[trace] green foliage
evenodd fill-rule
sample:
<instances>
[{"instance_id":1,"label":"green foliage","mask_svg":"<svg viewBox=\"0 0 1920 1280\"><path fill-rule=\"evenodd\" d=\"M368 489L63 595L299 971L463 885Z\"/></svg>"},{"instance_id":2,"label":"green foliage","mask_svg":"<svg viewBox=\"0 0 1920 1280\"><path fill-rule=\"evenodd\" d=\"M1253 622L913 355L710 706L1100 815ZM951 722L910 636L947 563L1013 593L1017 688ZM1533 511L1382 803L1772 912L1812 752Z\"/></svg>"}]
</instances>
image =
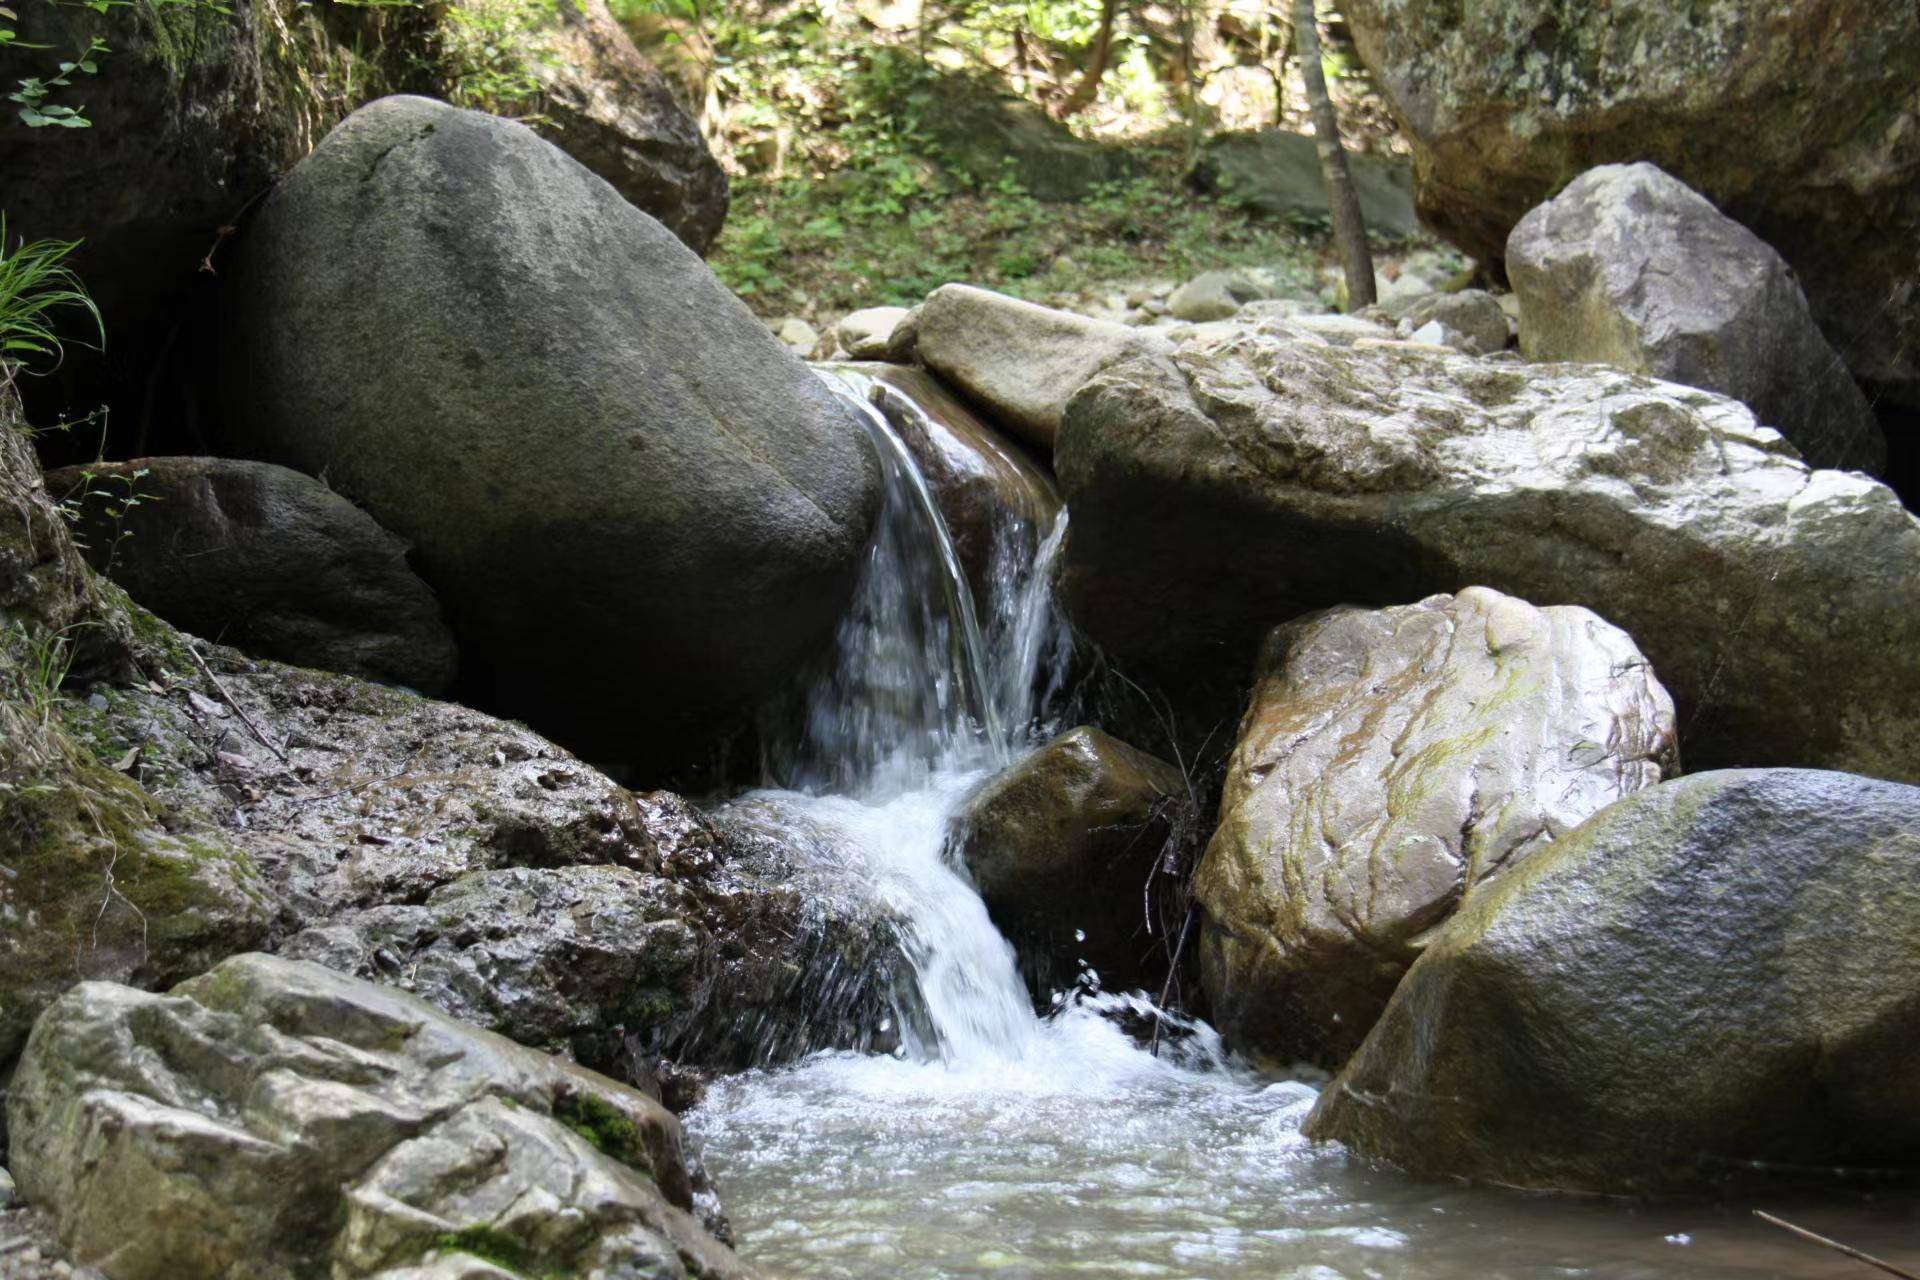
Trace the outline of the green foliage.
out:
<instances>
[{"instance_id":1,"label":"green foliage","mask_svg":"<svg viewBox=\"0 0 1920 1280\"><path fill-rule=\"evenodd\" d=\"M543 33L555 21L556 0L464 0L446 7L441 27L442 74L447 100L457 105L527 119L527 108L537 102L542 88L534 69L546 56Z\"/></svg>"},{"instance_id":2,"label":"green foliage","mask_svg":"<svg viewBox=\"0 0 1920 1280\"><path fill-rule=\"evenodd\" d=\"M517 1275L529 1277L558 1277L559 1273L536 1269L537 1257L532 1250L510 1235L485 1226L474 1226L439 1236L435 1242L440 1250L469 1254Z\"/></svg>"},{"instance_id":3,"label":"green foliage","mask_svg":"<svg viewBox=\"0 0 1920 1280\"><path fill-rule=\"evenodd\" d=\"M976 184L936 168L921 191L883 212L870 198L872 174L846 170L820 179L801 177L736 180L733 214L709 263L725 282L762 313L836 315L857 307L884 304L913 305L940 284L961 279L1041 301L1125 282L1172 279L1215 267L1260 266L1278 270L1311 294L1323 237L1289 225L1255 221L1229 200L1197 195L1187 186L1178 148L1140 151L1141 176L1097 188L1088 199L1072 204L1046 204L1005 183Z\"/></svg>"},{"instance_id":4,"label":"green foliage","mask_svg":"<svg viewBox=\"0 0 1920 1280\"><path fill-rule=\"evenodd\" d=\"M122 546L134 533L126 527L127 518L135 507L162 500L159 494L142 490L140 482L152 474L149 468L138 468L130 472L119 472L103 475L83 468L79 487L61 498L57 510L70 525L81 525L89 508L98 509L104 518L108 544L104 551L104 563L95 560L100 572L110 576ZM83 548L90 549L76 528L73 540Z\"/></svg>"},{"instance_id":5,"label":"green foliage","mask_svg":"<svg viewBox=\"0 0 1920 1280\"><path fill-rule=\"evenodd\" d=\"M91 126L82 104L53 102L58 91L75 87L77 79L100 75L102 61L112 50L107 42L95 34L69 59L57 60L51 72L20 78L4 99L15 104L19 119L29 128L49 127L82 128ZM22 39L17 9L0 4L0 49L47 51L51 46ZM158 17L173 9L230 15L231 9L221 0L138 0ZM137 0L37 0L50 8L59 5L85 9L101 16L132 7Z\"/></svg>"},{"instance_id":6,"label":"green foliage","mask_svg":"<svg viewBox=\"0 0 1920 1280\"><path fill-rule=\"evenodd\" d=\"M9 249L5 215L0 213L0 382L9 381L17 369L38 360L57 364L63 349L53 318L56 312L78 310L88 317L100 342L105 342L100 313L82 283L66 263L79 241L22 240Z\"/></svg>"}]
</instances>

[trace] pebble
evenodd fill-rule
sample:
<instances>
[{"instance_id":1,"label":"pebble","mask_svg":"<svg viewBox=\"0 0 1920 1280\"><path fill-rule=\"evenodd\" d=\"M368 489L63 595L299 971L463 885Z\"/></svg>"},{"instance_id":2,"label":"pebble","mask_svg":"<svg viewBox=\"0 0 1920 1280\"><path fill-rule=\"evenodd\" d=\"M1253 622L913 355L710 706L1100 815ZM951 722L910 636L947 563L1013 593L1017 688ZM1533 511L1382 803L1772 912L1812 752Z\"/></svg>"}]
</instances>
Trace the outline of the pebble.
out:
<instances>
[{"instance_id":1,"label":"pebble","mask_svg":"<svg viewBox=\"0 0 1920 1280\"><path fill-rule=\"evenodd\" d=\"M90 1268L76 1266L60 1256L51 1220L44 1214L15 1205L9 1209L5 1197L0 1197L0 1280L106 1280L100 1273ZM5 1185L10 1190L12 1186L9 1178ZM0 1179L6 1172L0 1169Z\"/></svg>"}]
</instances>

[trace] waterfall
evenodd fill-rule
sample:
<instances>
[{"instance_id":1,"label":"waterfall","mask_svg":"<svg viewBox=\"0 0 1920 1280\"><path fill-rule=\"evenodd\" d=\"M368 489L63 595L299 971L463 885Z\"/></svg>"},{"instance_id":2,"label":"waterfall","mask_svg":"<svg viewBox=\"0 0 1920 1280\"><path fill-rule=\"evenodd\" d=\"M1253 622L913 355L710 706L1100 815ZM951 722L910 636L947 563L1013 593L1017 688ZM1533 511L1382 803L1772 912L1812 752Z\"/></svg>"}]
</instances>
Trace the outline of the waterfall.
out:
<instances>
[{"instance_id":1,"label":"waterfall","mask_svg":"<svg viewBox=\"0 0 1920 1280\"><path fill-rule=\"evenodd\" d=\"M1067 642L1049 592L1066 520L1003 520L986 557L942 517L912 405L888 396L885 415L867 411L871 380L850 372L845 385L879 451L887 495L863 575L831 659L807 691L792 746L770 763L781 784L735 800L735 816L758 823L806 868L805 893L850 894L895 922L912 981L895 983L896 1053L831 1052L718 1080L685 1121L715 1179L748 1260L796 1280L948 1280L1069 1275L1094 1280L1205 1276L1213 1280L1500 1280L1547 1275L1676 1280L1814 1274L1737 1233L1754 1230L1743 1206L1716 1218L1698 1207L1576 1202L1416 1180L1306 1140L1300 1125L1316 1099L1312 1080L1259 1078L1228 1057L1212 1029L1154 1008L1143 994L1085 994L1038 1019L1004 940L948 848L953 822L980 781L1047 735ZM1163 1031L1158 1054L1143 1050L1124 1028L1149 1023Z\"/></svg>"},{"instance_id":2,"label":"waterfall","mask_svg":"<svg viewBox=\"0 0 1920 1280\"><path fill-rule=\"evenodd\" d=\"M823 371L872 436L881 471L884 499L859 582L826 667L805 695L800 734L774 753L769 772L780 784L734 801L733 810L764 828L782 828L799 845L834 863L898 920L916 988L899 996L900 1039L908 1054L953 1062L1020 1055L1039 1027L1013 955L948 847L953 822L977 784L1036 744L1063 683L1071 648L1051 588L1068 521L1063 506L1044 529L1008 510L994 524L984 591L977 601L952 534L921 466L892 422L872 401L875 380L856 370ZM922 412L897 394L888 403L895 414Z\"/></svg>"}]
</instances>

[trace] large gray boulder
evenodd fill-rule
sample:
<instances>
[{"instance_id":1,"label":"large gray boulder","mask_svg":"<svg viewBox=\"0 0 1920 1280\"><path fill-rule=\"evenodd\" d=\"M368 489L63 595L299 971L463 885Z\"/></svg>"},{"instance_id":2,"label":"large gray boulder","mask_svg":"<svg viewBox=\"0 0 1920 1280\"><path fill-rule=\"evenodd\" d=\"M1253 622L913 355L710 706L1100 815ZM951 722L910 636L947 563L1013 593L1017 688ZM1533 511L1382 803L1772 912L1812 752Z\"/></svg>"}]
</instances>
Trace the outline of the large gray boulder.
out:
<instances>
[{"instance_id":1,"label":"large gray boulder","mask_svg":"<svg viewBox=\"0 0 1920 1280\"><path fill-rule=\"evenodd\" d=\"M436 599L407 565L406 546L351 503L309 476L271 464L201 457L163 457L62 468L46 475L47 488L71 513L90 562L147 608L184 630L282 661L399 683L428 693L441 691L455 677L458 655Z\"/></svg>"},{"instance_id":2,"label":"large gray boulder","mask_svg":"<svg viewBox=\"0 0 1920 1280\"><path fill-rule=\"evenodd\" d=\"M1694 775L1626 797L1469 900L1413 968L1357 1056L1321 1096L1305 1130L1416 1172L1488 1180L1508 1186L1606 1192L1668 1192L1727 1182L1803 1178L1812 1169L1914 1170L1920 1166L1920 1000L1920 788L1825 772L1747 770Z\"/></svg>"},{"instance_id":3,"label":"large gray boulder","mask_svg":"<svg viewBox=\"0 0 1920 1280\"><path fill-rule=\"evenodd\" d=\"M1145 908L1148 887L1181 811L1190 798L1181 770L1090 726L1064 733L987 781L969 802L956 827L959 852L997 925L1013 943L1037 995L1071 984L1082 965L1096 971L1103 987L1120 991L1156 984L1165 973L1164 939L1151 935Z\"/></svg>"},{"instance_id":4,"label":"large gray boulder","mask_svg":"<svg viewBox=\"0 0 1920 1280\"><path fill-rule=\"evenodd\" d=\"M1165 339L1122 324L1077 316L969 285L949 284L934 290L914 313L918 357L931 369L959 389L999 426L1043 451L1050 451L1069 398L1077 388L1107 363L1128 354L1165 348Z\"/></svg>"},{"instance_id":5,"label":"large gray boulder","mask_svg":"<svg viewBox=\"0 0 1920 1280\"><path fill-rule=\"evenodd\" d=\"M1596 366L1521 366L1379 348L1340 349L1292 339L1277 322L1250 333L1189 343L1172 358L1136 357L1100 373L1075 396L1061 432L1055 465L1073 516L1064 587L1071 616L1127 670L1188 697L1189 718L1201 730L1238 712L1240 684L1267 627L1337 603L1392 604L1475 583L1530 600L1582 604L1633 635L1675 698L1689 762L1700 765L1807 763L1905 779L1920 774L1920 526L1890 490L1856 473L1812 470L1738 402Z\"/></svg>"},{"instance_id":6,"label":"large gray boulder","mask_svg":"<svg viewBox=\"0 0 1920 1280\"><path fill-rule=\"evenodd\" d=\"M1912 128L1912 86L1920 80L1920 8L1881 0L1836 0L1815 4L1758 4L1751 0L1560 5L1547 12L1536 0L1483 0L1467 6L1419 0L1351 0L1342 8L1364 62L1413 146L1420 212L1428 224L1473 254L1497 260L1515 223L1563 185L1596 164L1650 160L1696 190L1782 252L1795 268L1826 335L1859 378L1915 407L1920 400L1920 145Z\"/></svg>"},{"instance_id":7,"label":"large gray boulder","mask_svg":"<svg viewBox=\"0 0 1920 1280\"><path fill-rule=\"evenodd\" d=\"M1262 651L1253 698L1229 764L1217 829L1197 870L1193 894L1205 914L1199 937L1203 980L1215 1024L1240 1051L1337 1067L1358 1046L1432 933L1462 904L1621 796L1660 781L1676 764L1673 704L1631 638L1583 607L1537 607L1484 587L1385 610L1337 609L1277 628Z\"/></svg>"},{"instance_id":8,"label":"large gray boulder","mask_svg":"<svg viewBox=\"0 0 1920 1280\"><path fill-rule=\"evenodd\" d=\"M860 424L671 233L524 126L422 99L397 96L355 112L273 191L241 244L228 314L229 397L253 452L320 477L412 544L421 575L441 594L467 659L489 677L499 706L579 746L634 759L649 771L698 759L710 738L777 685L830 633L849 595L877 501L877 470Z\"/></svg>"},{"instance_id":9,"label":"large gray boulder","mask_svg":"<svg viewBox=\"0 0 1920 1280\"><path fill-rule=\"evenodd\" d=\"M1200 186L1257 213L1271 218L1326 222L1331 219L1331 208L1314 138L1278 128L1216 135L1208 140L1194 172ZM1368 232L1375 236L1404 239L1421 233L1414 202L1412 168L1403 158L1350 154L1348 162Z\"/></svg>"},{"instance_id":10,"label":"large gray boulder","mask_svg":"<svg viewBox=\"0 0 1920 1280\"><path fill-rule=\"evenodd\" d=\"M302 0L249 0L234 4L14 5L21 42L8 47L6 80L49 75L96 39L108 47L93 73L51 93L50 104L83 108L91 128L29 127L11 101L0 114L0 163L11 234L83 241L74 263L106 316L112 352L101 356L71 345L62 376L32 389L40 405L79 417L110 401L117 453L187 451L199 446L184 426L187 406L174 399L174 369L213 345L200 329L199 308L218 280L201 269L203 259L222 275L228 270L227 231L348 112L373 99L402 90L450 97L500 86L538 129L702 253L716 237L727 208L727 179L698 129L598 0L563 0L519 7L507 24L494 0L451 0L437 4L314 5ZM488 29L485 76L476 75L475 21Z\"/></svg>"},{"instance_id":11,"label":"large gray boulder","mask_svg":"<svg viewBox=\"0 0 1920 1280\"><path fill-rule=\"evenodd\" d=\"M1761 421L1781 432L1813 466L1879 471L1886 459L1880 425L1842 360L1821 335L1791 270L1777 252L1683 183L1649 163L1595 167L1522 219L1506 242L1508 272L1521 309L1520 340L1524 354L1536 361L1592 361L1726 394L1747 404Z\"/></svg>"},{"instance_id":12,"label":"large gray boulder","mask_svg":"<svg viewBox=\"0 0 1920 1280\"><path fill-rule=\"evenodd\" d=\"M162 996L106 983L83 983L58 1000L37 1024L8 1092L11 1167L27 1199L53 1210L68 1253L116 1280L245 1275L271 1280L316 1274L324 1258L333 1277L362 1277L460 1252L509 1263L521 1274L744 1277L752 1274L692 1217L693 1190L678 1123L656 1101L591 1072L455 1021L415 998L303 963L244 954Z\"/></svg>"}]
</instances>

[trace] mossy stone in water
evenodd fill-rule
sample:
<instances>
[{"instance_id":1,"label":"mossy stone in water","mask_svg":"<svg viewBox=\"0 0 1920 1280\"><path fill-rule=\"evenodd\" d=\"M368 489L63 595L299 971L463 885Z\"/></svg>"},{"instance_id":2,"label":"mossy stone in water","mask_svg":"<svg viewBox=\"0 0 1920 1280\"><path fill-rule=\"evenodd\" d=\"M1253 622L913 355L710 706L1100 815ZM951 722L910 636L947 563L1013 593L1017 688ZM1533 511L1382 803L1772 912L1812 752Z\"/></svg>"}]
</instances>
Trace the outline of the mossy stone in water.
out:
<instances>
[{"instance_id":1,"label":"mossy stone in water","mask_svg":"<svg viewBox=\"0 0 1920 1280\"><path fill-rule=\"evenodd\" d=\"M1647 789L1621 800L1468 902L1409 973L1365 1045L1317 1103L1306 1131L1422 1174L1456 1175L1521 1187L1606 1192L1675 1192L1723 1182L1834 1176L1841 1169L1920 1172L1920 787L1818 770L1738 770L1702 774Z\"/></svg>"}]
</instances>

